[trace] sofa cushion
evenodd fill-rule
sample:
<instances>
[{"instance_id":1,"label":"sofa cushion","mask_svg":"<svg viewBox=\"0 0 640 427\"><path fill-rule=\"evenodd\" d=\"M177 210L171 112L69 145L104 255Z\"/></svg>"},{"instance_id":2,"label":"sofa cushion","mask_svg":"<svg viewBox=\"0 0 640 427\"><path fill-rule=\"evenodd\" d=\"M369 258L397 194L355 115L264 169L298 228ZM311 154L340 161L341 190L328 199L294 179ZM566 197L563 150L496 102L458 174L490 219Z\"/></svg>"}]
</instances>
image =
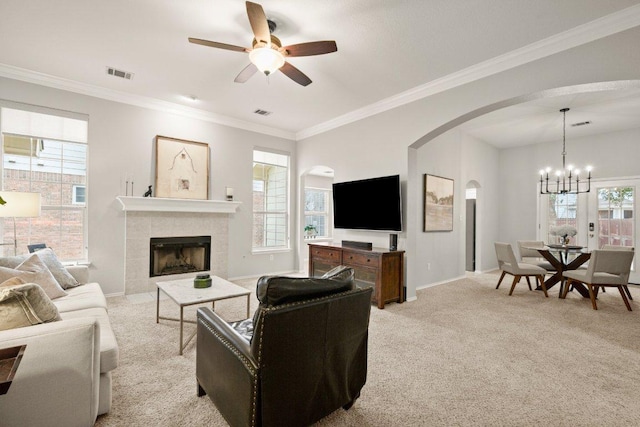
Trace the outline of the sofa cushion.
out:
<instances>
[{"instance_id":1,"label":"sofa cushion","mask_svg":"<svg viewBox=\"0 0 640 427\"><path fill-rule=\"evenodd\" d=\"M64 289L76 286L80 284L68 271L59 260L51 248L45 248L34 253L44 262L60 286ZM14 269L32 255L24 255L9 257L0 257L0 267L6 267Z\"/></svg>"},{"instance_id":2,"label":"sofa cushion","mask_svg":"<svg viewBox=\"0 0 640 427\"><path fill-rule=\"evenodd\" d=\"M111 327L107 312L104 308L88 308L86 309L77 310L66 312L61 312L60 315L63 320L82 318L93 318L98 321L100 333L100 372L103 373L109 372L117 367L119 351L116 338Z\"/></svg>"},{"instance_id":3,"label":"sofa cushion","mask_svg":"<svg viewBox=\"0 0 640 427\"><path fill-rule=\"evenodd\" d=\"M50 299L54 299L68 294L61 287L41 259L34 253L26 259L14 269L5 267L0 267L0 281L4 281L12 277L19 277L27 283L35 283L41 286Z\"/></svg>"},{"instance_id":4,"label":"sofa cushion","mask_svg":"<svg viewBox=\"0 0 640 427\"><path fill-rule=\"evenodd\" d=\"M46 248L35 252L35 253L44 263L52 274L58 283L63 289L67 289L79 286L79 284L76 280L66 269L59 260L51 248Z\"/></svg>"},{"instance_id":5,"label":"sofa cushion","mask_svg":"<svg viewBox=\"0 0 640 427\"><path fill-rule=\"evenodd\" d=\"M26 256L22 255L20 256L4 257L0 257L0 267L15 268L23 262L26 258Z\"/></svg>"},{"instance_id":6,"label":"sofa cushion","mask_svg":"<svg viewBox=\"0 0 640 427\"><path fill-rule=\"evenodd\" d=\"M60 313L89 308L100 308L107 309L107 304L106 299L98 283L87 283L89 284L82 285L72 288L67 289L66 291L68 295L58 298L53 301Z\"/></svg>"},{"instance_id":7,"label":"sofa cushion","mask_svg":"<svg viewBox=\"0 0 640 427\"><path fill-rule=\"evenodd\" d=\"M0 330L6 330L28 326L60 320L61 318L56 307L39 285L32 283L25 283L21 284L0 287Z\"/></svg>"}]
</instances>

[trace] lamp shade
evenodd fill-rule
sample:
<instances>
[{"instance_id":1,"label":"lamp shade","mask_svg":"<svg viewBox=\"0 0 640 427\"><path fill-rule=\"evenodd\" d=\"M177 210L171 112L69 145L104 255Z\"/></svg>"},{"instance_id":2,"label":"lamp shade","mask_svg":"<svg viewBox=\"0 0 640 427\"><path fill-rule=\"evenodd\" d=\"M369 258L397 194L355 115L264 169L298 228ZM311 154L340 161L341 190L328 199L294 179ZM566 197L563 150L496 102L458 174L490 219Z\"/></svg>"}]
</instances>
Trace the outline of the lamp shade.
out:
<instances>
[{"instance_id":1,"label":"lamp shade","mask_svg":"<svg viewBox=\"0 0 640 427\"><path fill-rule=\"evenodd\" d=\"M0 205L0 217L36 217L40 216L41 208L41 193L23 192L0 191L0 196L5 203Z\"/></svg>"},{"instance_id":2,"label":"lamp shade","mask_svg":"<svg viewBox=\"0 0 640 427\"><path fill-rule=\"evenodd\" d=\"M283 66L285 61L283 55L278 51L269 47L254 48L249 54L250 60L260 71L267 75L268 75Z\"/></svg>"}]
</instances>

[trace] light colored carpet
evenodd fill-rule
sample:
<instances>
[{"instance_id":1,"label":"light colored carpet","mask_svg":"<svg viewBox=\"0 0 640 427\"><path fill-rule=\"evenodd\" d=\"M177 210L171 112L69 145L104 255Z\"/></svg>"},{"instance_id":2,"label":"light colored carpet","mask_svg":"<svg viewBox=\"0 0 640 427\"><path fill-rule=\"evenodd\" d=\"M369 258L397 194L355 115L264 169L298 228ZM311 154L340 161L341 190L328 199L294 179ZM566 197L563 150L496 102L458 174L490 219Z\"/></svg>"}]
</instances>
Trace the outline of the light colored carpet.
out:
<instances>
[{"instance_id":1,"label":"light colored carpet","mask_svg":"<svg viewBox=\"0 0 640 427\"><path fill-rule=\"evenodd\" d=\"M616 289L599 295L599 311L592 310L589 301L573 291L565 300L558 299L556 286L547 299L538 291L531 292L524 283L517 286L512 297L508 297L509 283L495 290L498 275L485 274L418 291L418 301L401 304L388 304L383 311L372 306L369 344L368 379L360 398L350 411L338 410L319 422L319 426L640 426L640 288L631 288L633 313L627 311ZM226 426L224 420L209 399L196 397L195 366L195 343L190 343L182 357L177 354L178 325L174 322L155 323L155 302L133 303L123 298L111 298L109 302L109 312L121 351L119 367L113 372L113 407L110 413L98 418L97 426ZM242 319L245 308L243 299L218 302L215 309L226 319ZM169 300L161 301L161 313L177 315L178 310ZM243 285L252 289L256 281L244 281ZM252 299L252 312L258 302Z\"/></svg>"}]
</instances>

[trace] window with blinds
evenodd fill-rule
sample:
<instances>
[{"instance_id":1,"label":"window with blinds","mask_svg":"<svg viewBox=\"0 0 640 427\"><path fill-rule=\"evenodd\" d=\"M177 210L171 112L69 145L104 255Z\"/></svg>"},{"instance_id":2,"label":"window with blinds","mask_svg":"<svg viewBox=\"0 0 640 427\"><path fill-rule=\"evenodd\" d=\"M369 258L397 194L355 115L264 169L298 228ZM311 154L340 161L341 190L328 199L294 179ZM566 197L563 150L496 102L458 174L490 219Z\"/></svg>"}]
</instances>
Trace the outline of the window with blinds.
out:
<instances>
[{"instance_id":1,"label":"window with blinds","mask_svg":"<svg viewBox=\"0 0 640 427\"><path fill-rule=\"evenodd\" d=\"M0 112L0 127L2 135L2 190L41 193L41 215L36 218L15 218L19 253L25 253L27 244L43 243L52 248L60 259L68 261L87 259L87 196L87 120L32 111L1 107ZM13 219L1 219L4 242L13 240Z\"/></svg>"}]
</instances>

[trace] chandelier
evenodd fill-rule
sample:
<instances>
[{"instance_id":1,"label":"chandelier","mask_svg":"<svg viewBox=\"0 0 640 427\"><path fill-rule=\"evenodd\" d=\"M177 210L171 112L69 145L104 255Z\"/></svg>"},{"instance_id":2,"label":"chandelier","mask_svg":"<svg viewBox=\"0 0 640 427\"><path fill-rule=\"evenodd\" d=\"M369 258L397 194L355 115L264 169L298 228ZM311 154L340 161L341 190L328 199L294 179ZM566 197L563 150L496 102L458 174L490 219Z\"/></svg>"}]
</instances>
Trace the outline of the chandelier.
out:
<instances>
[{"instance_id":1,"label":"chandelier","mask_svg":"<svg viewBox=\"0 0 640 427\"><path fill-rule=\"evenodd\" d=\"M574 169L572 165L566 165L566 113L570 108L564 108L558 111L563 112L563 132L562 155L562 170L556 170L555 175L555 183L552 177L551 189L549 174L553 170L549 167L540 171L540 194L573 194L586 193L590 192L591 166L586 166L587 176L586 182L580 180L580 175L581 171L578 169Z\"/></svg>"}]
</instances>

